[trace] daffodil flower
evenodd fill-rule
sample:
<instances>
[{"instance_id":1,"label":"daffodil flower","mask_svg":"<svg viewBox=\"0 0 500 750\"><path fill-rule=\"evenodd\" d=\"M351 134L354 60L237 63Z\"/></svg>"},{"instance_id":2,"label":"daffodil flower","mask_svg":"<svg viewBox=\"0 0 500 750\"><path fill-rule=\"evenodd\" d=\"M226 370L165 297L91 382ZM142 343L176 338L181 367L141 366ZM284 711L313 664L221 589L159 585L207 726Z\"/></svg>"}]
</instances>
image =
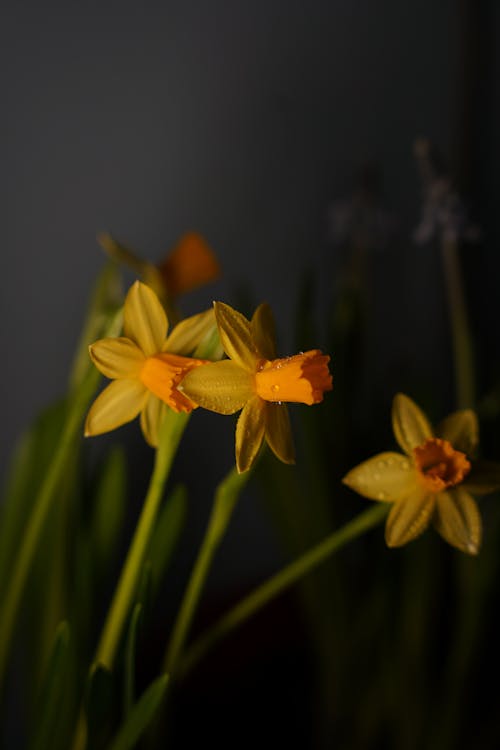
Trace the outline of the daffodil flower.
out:
<instances>
[{"instance_id":1,"label":"daffodil flower","mask_svg":"<svg viewBox=\"0 0 500 750\"><path fill-rule=\"evenodd\" d=\"M166 407L178 412L191 412L197 405L177 388L186 373L206 363L206 360L186 356L194 351L198 345L215 327L214 315L212 310L187 318L177 325L167 338L168 324L166 313L154 292L146 284L136 281L125 298L123 314L124 337L101 339L90 346L90 358L103 375L114 380L101 393L90 408L85 425L85 436L93 436L110 431L130 421L140 414L141 428L148 443L155 448L158 444L158 435Z\"/></svg>"},{"instance_id":2,"label":"daffodil flower","mask_svg":"<svg viewBox=\"0 0 500 750\"><path fill-rule=\"evenodd\" d=\"M417 537L432 523L441 536L450 544L469 554L477 554L481 543L482 525L480 513L471 492L478 495L493 491L500 483L500 467L496 464L487 464L473 461L477 449L479 432L476 414L471 410L458 411L446 417L434 432L427 417L411 399L399 393L393 400L392 417L394 435L404 454L387 452L376 455L351 470L342 480L346 485L365 497L393 504L386 523L385 538L389 547L401 546Z\"/></svg>"},{"instance_id":3,"label":"daffodil flower","mask_svg":"<svg viewBox=\"0 0 500 750\"><path fill-rule=\"evenodd\" d=\"M181 389L187 396L206 409L222 414L232 414L242 409L236 428L236 465L240 473L252 467L264 437L277 457L286 463L294 463L294 451L288 412L285 402L296 402L311 405L322 401L324 392L332 389L332 379L328 369L329 357L316 350L280 359L276 358L273 316L268 305L260 305L250 321L228 305L217 301L214 306L221 343L229 359L207 365L191 370L182 381Z\"/></svg>"},{"instance_id":4,"label":"daffodil flower","mask_svg":"<svg viewBox=\"0 0 500 750\"><path fill-rule=\"evenodd\" d=\"M187 293L213 281L220 276L220 266L214 253L202 235L196 232L189 232L182 235L175 246L160 263L156 265L139 257L134 251L118 242L108 234L103 233L98 236L99 242L108 255L115 260L129 267L143 279L156 293L164 305L181 295Z\"/></svg>"}]
</instances>

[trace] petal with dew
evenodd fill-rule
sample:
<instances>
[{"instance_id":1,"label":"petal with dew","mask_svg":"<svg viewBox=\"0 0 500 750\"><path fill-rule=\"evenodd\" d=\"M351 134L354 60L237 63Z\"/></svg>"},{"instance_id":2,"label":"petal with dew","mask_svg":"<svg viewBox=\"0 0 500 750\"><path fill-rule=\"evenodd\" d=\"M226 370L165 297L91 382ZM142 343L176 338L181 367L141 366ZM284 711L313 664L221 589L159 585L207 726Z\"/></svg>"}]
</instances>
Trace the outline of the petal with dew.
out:
<instances>
[{"instance_id":1,"label":"petal with dew","mask_svg":"<svg viewBox=\"0 0 500 750\"><path fill-rule=\"evenodd\" d=\"M129 339L124 337L108 338L99 340L89 346L89 352L91 360L102 374L111 379L122 378L128 378L132 379L139 376L140 371L145 359L144 355L135 343Z\"/></svg>"},{"instance_id":2,"label":"petal with dew","mask_svg":"<svg viewBox=\"0 0 500 750\"><path fill-rule=\"evenodd\" d=\"M277 358L276 347L276 340L274 316L270 307L267 303L262 303L255 311L250 324L252 337L259 354L264 358L268 360L272 360Z\"/></svg>"},{"instance_id":3,"label":"petal with dew","mask_svg":"<svg viewBox=\"0 0 500 750\"><path fill-rule=\"evenodd\" d=\"M482 535L482 520L476 502L468 492L460 486L446 492L440 492L436 499L436 507L433 522L438 533L451 545L468 554L477 555L480 546Z\"/></svg>"},{"instance_id":4,"label":"petal with dew","mask_svg":"<svg viewBox=\"0 0 500 750\"><path fill-rule=\"evenodd\" d=\"M435 496L429 494L426 488L417 488L405 498L396 502L392 508L387 519L385 531L386 542L389 547L396 547L404 545L419 536L429 525L435 506Z\"/></svg>"},{"instance_id":5,"label":"petal with dew","mask_svg":"<svg viewBox=\"0 0 500 750\"><path fill-rule=\"evenodd\" d=\"M146 401L148 393L143 384L139 380L120 379L114 381L104 389L91 406L85 424L85 436L98 435L112 430L134 419L142 409Z\"/></svg>"},{"instance_id":6,"label":"petal with dew","mask_svg":"<svg viewBox=\"0 0 500 750\"><path fill-rule=\"evenodd\" d=\"M278 458L285 463L290 464L295 463L295 453L288 409L285 404L273 403L266 403L265 413L266 423L266 439L271 449Z\"/></svg>"},{"instance_id":7,"label":"petal with dew","mask_svg":"<svg viewBox=\"0 0 500 750\"><path fill-rule=\"evenodd\" d=\"M236 461L238 473L242 473L250 469L254 462L261 446L265 431L265 412L266 404L258 397L254 395L245 405L238 419L236 430Z\"/></svg>"},{"instance_id":8,"label":"petal with dew","mask_svg":"<svg viewBox=\"0 0 500 750\"><path fill-rule=\"evenodd\" d=\"M241 367L249 371L255 371L259 356L252 338L250 322L241 314L229 306L221 302L214 302L214 308L222 345L229 358L235 362Z\"/></svg>"},{"instance_id":9,"label":"petal with dew","mask_svg":"<svg viewBox=\"0 0 500 750\"><path fill-rule=\"evenodd\" d=\"M436 429L436 435L441 438L448 440L455 450L459 450L469 456L474 456L479 442L479 426L477 417L474 411L470 409L453 412L441 422Z\"/></svg>"},{"instance_id":10,"label":"petal with dew","mask_svg":"<svg viewBox=\"0 0 500 750\"><path fill-rule=\"evenodd\" d=\"M383 452L363 462L354 468L342 479L343 483L361 495L370 499L389 502L397 501L409 495L417 486L417 475L413 464L407 456L394 452Z\"/></svg>"},{"instance_id":11,"label":"petal with dew","mask_svg":"<svg viewBox=\"0 0 500 750\"><path fill-rule=\"evenodd\" d=\"M253 376L233 361L227 360L222 361L200 366L187 373L178 387L180 391L184 392L193 402L206 409L222 414L231 414L241 409L244 405L253 395Z\"/></svg>"},{"instance_id":12,"label":"petal with dew","mask_svg":"<svg viewBox=\"0 0 500 750\"><path fill-rule=\"evenodd\" d=\"M159 434L163 420L166 414L167 408L166 404L154 395L149 393L147 401L141 412L141 417L140 421L142 431L147 442L151 447L158 448L159 440Z\"/></svg>"},{"instance_id":13,"label":"petal with dew","mask_svg":"<svg viewBox=\"0 0 500 750\"><path fill-rule=\"evenodd\" d=\"M190 317L183 320L178 324L174 328L163 345L163 352L170 352L185 356L192 354L196 348L203 339L208 338L216 327L215 314L213 308L206 311Z\"/></svg>"},{"instance_id":14,"label":"petal with dew","mask_svg":"<svg viewBox=\"0 0 500 750\"><path fill-rule=\"evenodd\" d=\"M414 448L423 444L426 439L433 437L433 430L426 416L413 400L403 394L399 393L394 397L392 409L392 422L394 434L397 441L401 448L410 456Z\"/></svg>"},{"instance_id":15,"label":"petal with dew","mask_svg":"<svg viewBox=\"0 0 500 750\"><path fill-rule=\"evenodd\" d=\"M166 314L158 298L151 288L137 280L130 289L126 297L124 305L124 332L126 337L132 339L140 348L146 356L150 356L161 351L167 334L168 324Z\"/></svg>"}]
</instances>

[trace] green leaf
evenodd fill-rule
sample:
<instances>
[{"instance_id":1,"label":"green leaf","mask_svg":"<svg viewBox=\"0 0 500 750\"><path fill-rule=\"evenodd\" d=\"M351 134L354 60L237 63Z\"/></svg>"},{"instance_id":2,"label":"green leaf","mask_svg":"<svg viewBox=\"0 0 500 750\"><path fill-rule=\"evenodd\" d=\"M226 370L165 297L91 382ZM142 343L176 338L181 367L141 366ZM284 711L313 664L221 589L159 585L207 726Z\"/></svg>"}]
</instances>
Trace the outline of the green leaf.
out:
<instances>
[{"instance_id":1,"label":"green leaf","mask_svg":"<svg viewBox=\"0 0 500 750\"><path fill-rule=\"evenodd\" d=\"M14 453L1 507L0 520L0 593L8 575L12 569L12 561L18 550L32 506L60 435L66 414L66 401L59 401L42 412L37 418L33 425L20 441Z\"/></svg>"},{"instance_id":2,"label":"green leaf","mask_svg":"<svg viewBox=\"0 0 500 750\"><path fill-rule=\"evenodd\" d=\"M142 695L140 699L132 709L128 717L109 746L108 750L131 750L146 730L158 709L165 695L168 683L168 675L162 675L151 684Z\"/></svg>"},{"instance_id":3,"label":"green leaf","mask_svg":"<svg viewBox=\"0 0 500 750\"><path fill-rule=\"evenodd\" d=\"M250 479L252 473L250 470L240 475L234 467L219 484L216 490L214 508L210 521L210 533L213 539L217 541L223 536L225 532L235 506L241 492Z\"/></svg>"},{"instance_id":4,"label":"green leaf","mask_svg":"<svg viewBox=\"0 0 500 750\"><path fill-rule=\"evenodd\" d=\"M187 511L187 491L184 485L178 485L170 495L160 512L151 540L147 557L151 564L153 597L164 576L176 547L185 522Z\"/></svg>"},{"instance_id":5,"label":"green leaf","mask_svg":"<svg viewBox=\"0 0 500 750\"><path fill-rule=\"evenodd\" d=\"M143 614L145 616L149 615L153 604L152 583L152 569L150 561L146 560L142 568L138 584L136 598L136 602L142 606Z\"/></svg>"},{"instance_id":6,"label":"green leaf","mask_svg":"<svg viewBox=\"0 0 500 750\"><path fill-rule=\"evenodd\" d=\"M133 609L128 630L125 648L125 664L124 687L124 715L128 716L132 708L134 699L135 683L135 674L136 652L138 633L142 612L142 605L138 602Z\"/></svg>"},{"instance_id":7,"label":"green leaf","mask_svg":"<svg viewBox=\"0 0 500 750\"><path fill-rule=\"evenodd\" d=\"M116 692L112 673L101 664L94 663L91 668L87 685L85 700L85 707L87 726L87 748L101 747L109 740L113 727L113 720L116 714Z\"/></svg>"},{"instance_id":8,"label":"green leaf","mask_svg":"<svg viewBox=\"0 0 500 750\"><path fill-rule=\"evenodd\" d=\"M104 460L98 479L94 497L94 510L91 525L91 536L97 561L97 568L103 571L107 569L112 558L125 516L127 488L127 474L126 459L124 451L120 446L113 446Z\"/></svg>"},{"instance_id":9,"label":"green leaf","mask_svg":"<svg viewBox=\"0 0 500 750\"><path fill-rule=\"evenodd\" d=\"M61 708L64 704L64 700L69 674L69 655L70 629L67 622L61 622L57 630L52 650L39 694L39 698L37 710L37 715L30 745L31 750L52 750L54 738L58 723L61 718Z\"/></svg>"},{"instance_id":10,"label":"green leaf","mask_svg":"<svg viewBox=\"0 0 500 750\"><path fill-rule=\"evenodd\" d=\"M79 386L92 366L88 351L89 344L102 337L105 330L111 318L122 303L123 295L118 267L115 263L107 263L98 277L92 292L87 314L73 363L70 379L70 386L72 390Z\"/></svg>"}]
</instances>

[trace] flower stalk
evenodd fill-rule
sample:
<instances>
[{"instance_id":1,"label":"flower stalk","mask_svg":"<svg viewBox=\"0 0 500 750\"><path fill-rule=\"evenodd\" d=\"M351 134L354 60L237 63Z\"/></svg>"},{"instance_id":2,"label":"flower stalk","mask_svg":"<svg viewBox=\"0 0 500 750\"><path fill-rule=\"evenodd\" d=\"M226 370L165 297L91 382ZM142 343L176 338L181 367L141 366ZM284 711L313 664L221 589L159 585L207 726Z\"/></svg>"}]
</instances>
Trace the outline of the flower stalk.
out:
<instances>
[{"instance_id":1,"label":"flower stalk","mask_svg":"<svg viewBox=\"0 0 500 750\"><path fill-rule=\"evenodd\" d=\"M144 561L162 498L164 489L177 448L188 421L190 415L167 412L160 433L160 443L156 453L154 468L140 517L104 626L95 656L95 662L102 665L108 669L112 669L126 619L131 607L143 567Z\"/></svg>"},{"instance_id":2,"label":"flower stalk","mask_svg":"<svg viewBox=\"0 0 500 750\"><path fill-rule=\"evenodd\" d=\"M379 524L385 519L389 509L384 503L370 508L342 527L334 532L324 540L258 587L221 618L203 635L190 648L180 666L180 674L184 676L223 638L265 606L269 602L278 596L347 544Z\"/></svg>"},{"instance_id":3,"label":"flower stalk","mask_svg":"<svg viewBox=\"0 0 500 750\"><path fill-rule=\"evenodd\" d=\"M164 670L170 675L174 674L180 657L182 653L202 591L213 560L227 529L241 491L248 481L251 471L239 475L234 468L220 484L216 491L213 505L206 532L197 557L175 622L165 658Z\"/></svg>"},{"instance_id":4,"label":"flower stalk","mask_svg":"<svg viewBox=\"0 0 500 750\"><path fill-rule=\"evenodd\" d=\"M464 293L463 282L458 255L458 244L456 239L444 235L441 244L442 259L447 293L452 340L457 409L474 408L475 400L475 382L473 349Z\"/></svg>"}]
</instances>

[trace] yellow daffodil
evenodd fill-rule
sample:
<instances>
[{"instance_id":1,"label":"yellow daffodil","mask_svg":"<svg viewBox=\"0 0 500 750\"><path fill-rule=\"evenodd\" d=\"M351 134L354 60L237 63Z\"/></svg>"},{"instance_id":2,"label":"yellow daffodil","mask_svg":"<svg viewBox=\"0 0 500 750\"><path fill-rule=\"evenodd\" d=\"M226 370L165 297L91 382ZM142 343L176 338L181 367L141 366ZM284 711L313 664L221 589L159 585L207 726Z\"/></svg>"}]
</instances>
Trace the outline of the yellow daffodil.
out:
<instances>
[{"instance_id":1,"label":"yellow daffodil","mask_svg":"<svg viewBox=\"0 0 500 750\"><path fill-rule=\"evenodd\" d=\"M129 267L143 279L156 293L164 305L182 294L187 293L216 279L220 276L220 266L214 253L206 241L198 232L188 232L181 236L176 245L157 266L139 257L134 251L118 242L108 234L104 233L99 235L98 240L105 251L115 260Z\"/></svg>"},{"instance_id":2,"label":"yellow daffodil","mask_svg":"<svg viewBox=\"0 0 500 750\"><path fill-rule=\"evenodd\" d=\"M154 292L142 282L135 282L127 294L124 305L123 337L101 339L90 346L90 356L96 367L107 377L113 380L96 399L89 411L85 426L85 436L91 436L101 434L114 429L133 419L140 414L142 430L147 441L152 447L157 447L159 430L167 406L176 412L190 412L197 405L177 388L186 373L208 361L187 356L195 350L198 345L215 327L214 315L212 310L187 318L177 325L167 338L168 324L166 313Z\"/></svg>"},{"instance_id":3,"label":"yellow daffodil","mask_svg":"<svg viewBox=\"0 0 500 750\"><path fill-rule=\"evenodd\" d=\"M389 452L379 454L355 467L344 477L343 482L364 497L394 504L386 521L385 538L389 547L401 546L417 537L432 523L441 536L450 544L469 554L477 554L481 543L482 523L478 508L470 492L478 495L493 491L500 483L500 467L494 463L487 464L473 461L478 444L479 429L476 414L468 409L450 414L434 431L427 417L411 399L400 393L393 400L392 417L394 435L404 454Z\"/></svg>"},{"instance_id":4,"label":"yellow daffodil","mask_svg":"<svg viewBox=\"0 0 500 750\"><path fill-rule=\"evenodd\" d=\"M210 364L191 370L183 380L180 390L202 407L221 414L232 414L242 409L236 428L236 462L239 473L249 470L255 460L264 437L277 457L286 463L294 463L294 451L288 412L284 402L298 402L310 405L322 401L324 392L332 389L332 379L328 369L329 357L316 350L280 359L276 358L273 316L268 305L264 304L258 307L250 321L228 305L216 301L214 308L222 346L230 359Z\"/></svg>"}]
</instances>

